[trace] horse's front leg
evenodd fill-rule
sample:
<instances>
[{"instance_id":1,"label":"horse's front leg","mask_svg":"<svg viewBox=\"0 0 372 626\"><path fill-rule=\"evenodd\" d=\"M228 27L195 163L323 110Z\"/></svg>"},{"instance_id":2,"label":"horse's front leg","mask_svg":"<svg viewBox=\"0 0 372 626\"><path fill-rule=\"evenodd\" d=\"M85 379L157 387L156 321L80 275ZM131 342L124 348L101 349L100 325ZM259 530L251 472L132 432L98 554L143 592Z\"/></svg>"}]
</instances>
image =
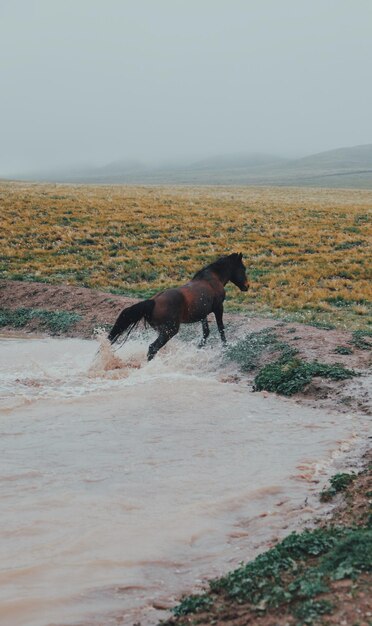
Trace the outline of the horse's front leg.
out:
<instances>
[{"instance_id":1,"label":"horse's front leg","mask_svg":"<svg viewBox=\"0 0 372 626\"><path fill-rule=\"evenodd\" d=\"M202 339L199 344L198 347L201 348L205 346L206 342L207 339L210 333L209 328L208 320L209 319L205 318L201 321L202 325L202 329L203 333Z\"/></svg>"},{"instance_id":2,"label":"horse's front leg","mask_svg":"<svg viewBox=\"0 0 372 626\"><path fill-rule=\"evenodd\" d=\"M221 306L214 310L215 317L218 329L221 339L222 342L225 347L226 343L226 339L224 330L223 317L223 307L221 304Z\"/></svg>"},{"instance_id":3,"label":"horse's front leg","mask_svg":"<svg viewBox=\"0 0 372 626\"><path fill-rule=\"evenodd\" d=\"M164 327L161 329L158 337L149 347L147 357L149 361L153 359L156 354L179 330L179 326L171 325L173 326Z\"/></svg>"}]
</instances>

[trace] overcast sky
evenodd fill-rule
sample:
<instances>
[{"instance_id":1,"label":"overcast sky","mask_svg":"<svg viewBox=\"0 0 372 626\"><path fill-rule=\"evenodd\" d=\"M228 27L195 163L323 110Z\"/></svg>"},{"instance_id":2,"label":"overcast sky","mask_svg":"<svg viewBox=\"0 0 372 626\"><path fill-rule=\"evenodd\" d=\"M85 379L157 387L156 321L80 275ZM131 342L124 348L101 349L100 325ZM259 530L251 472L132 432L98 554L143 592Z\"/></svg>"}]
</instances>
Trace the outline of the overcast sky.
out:
<instances>
[{"instance_id":1,"label":"overcast sky","mask_svg":"<svg viewBox=\"0 0 372 626\"><path fill-rule=\"evenodd\" d=\"M286 155L303 155L334 148L372 142L372 0L0 0L0 175L79 163L104 164L113 160L130 158L153 162L165 159L194 158L239 152L262 152Z\"/></svg>"}]
</instances>

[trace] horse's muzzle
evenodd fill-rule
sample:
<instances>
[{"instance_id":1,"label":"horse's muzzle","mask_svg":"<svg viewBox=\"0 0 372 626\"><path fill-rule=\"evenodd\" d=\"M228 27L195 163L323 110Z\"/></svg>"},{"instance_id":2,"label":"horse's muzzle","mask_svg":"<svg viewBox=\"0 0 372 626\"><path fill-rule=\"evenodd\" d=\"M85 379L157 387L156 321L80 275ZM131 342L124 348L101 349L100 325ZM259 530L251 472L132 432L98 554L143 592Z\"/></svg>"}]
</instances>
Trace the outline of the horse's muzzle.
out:
<instances>
[{"instance_id":1,"label":"horse's muzzle","mask_svg":"<svg viewBox=\"0 0 372 626\"><path fill-rule=\"evenodd\" d=\"M240 289L245 292L248 291L248 287L249 287L248 283L245 283Z\"/></svg>"}]
</instances>

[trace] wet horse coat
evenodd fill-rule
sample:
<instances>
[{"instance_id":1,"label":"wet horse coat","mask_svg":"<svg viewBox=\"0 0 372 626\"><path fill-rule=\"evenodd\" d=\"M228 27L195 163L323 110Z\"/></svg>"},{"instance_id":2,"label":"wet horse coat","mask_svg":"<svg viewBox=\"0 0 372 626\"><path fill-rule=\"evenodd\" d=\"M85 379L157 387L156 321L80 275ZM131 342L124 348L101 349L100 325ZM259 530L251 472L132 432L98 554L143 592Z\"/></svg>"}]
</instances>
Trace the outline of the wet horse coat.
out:
<instances>
[{"instance_id":1,"label":"wet horse coat","mask_svg":"<svg viewBox=\"0 0 372 626\"><path fill-rule=\"evenodd\" d=\"M214 313L222 342L226 343L223 321L223 304L225 297L225 286L230 280L242 291L247 291L248 287L246 273L241 254L234 253L220 258L215 262L198 271L190 281L181 287L168 289L157 294L152 298L138 303L125 309L121 312L109 334L110 343L115 343L123 332L127 331L127 338L142 318L159 333L158 337L150 346L148 352L148 360L152 359L158 351L162 347L179 331L180 324L202 322L203 335L200 346L204 345L209 334L208 314Z\"/></svg>"}]
</instances>

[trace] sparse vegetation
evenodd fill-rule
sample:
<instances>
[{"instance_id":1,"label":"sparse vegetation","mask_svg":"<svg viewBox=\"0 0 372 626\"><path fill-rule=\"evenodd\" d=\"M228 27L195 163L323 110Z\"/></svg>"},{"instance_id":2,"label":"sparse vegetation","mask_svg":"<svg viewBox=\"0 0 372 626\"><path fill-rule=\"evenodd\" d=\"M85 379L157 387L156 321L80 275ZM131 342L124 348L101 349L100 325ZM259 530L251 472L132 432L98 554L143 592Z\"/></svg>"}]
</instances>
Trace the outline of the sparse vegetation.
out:
<instances>
[{"instance_id":1,"label":"sparse vegetation","mask_svg":"<svg viewBox=\"0 0 372 626\"><path fill-rule=\"evenodd\" d=\"M339 364L328 364L320 363L316 361L308 363L297 358L285 357L263 367L256 376L254 380L254 389L257 391L265 390L288 396L292 395L303 390L306 385L310 383L313 377L318 376L335 380L342 380L358 375L354 370L347 369Z\"/></svg>"},{"instance_id":2,"label":"sparse vegetation","mask_svg":"<svg viewBox=\"0 0 372 626\"><path fill-rule=\"evenodd\" d=\"M228 347L225 354L227 358L237 363L243 372L248 372L254 370L259 364L261 359L264 354L280 354L282 358L292 356L297 352L287 344L279 340L275 332L272 330L265 329L261 331L248 334L245 338Z\"/></svg>"},{"instance_id":3,"label":"sparse vegetation","mask_svg":"<svg viewBox=\"0 0 372 626\"><path fill-rule=\"evenodd\" d=\"M297 357L297 350L288 344L279 340L274 330L266 329L258 332L251 333L235 344L228 347L225 354L228 359L237 363L243 372L250 372L258 369L254 379L254 391L266 390L288 396L303 390L306 385L310 383L313 377L317 376L334 380L343 380L357 375L356 371L345 368L342 364L327 364L316 361L306 362ZM347 348L345 353L342 349L342 354L349 354L353 351ZM262 360L271 360L262 366ZM294 329L289 328L287 331L290 335Z\"/></svg>"},{"instance_id":4,"label":"sparse vegetation","mask_svg":"<svg viewBox=\"0 0 372 626\"><path fill-rule=\"evenodd\" d=\"M372 341L368 341L367 337L372 337L372 330L358 330L353 332L352 339L352 344L356 347L363 350L372 350Z\"/></svg>"},{"instance_id":5,"label":"sparse vegetation","mask_svg":"<svg viewBox=\"0 0 372 626\"><path fill-rule=\"evenodd\" d=\"M14 328L23 328L32 320L37 318L39 323L47 329L53 334L65 333L71 326L81 319L80 315L73 312L63 311L49 311L41 309L23 308L19 308L14 310L8 309L0 309L0 327L10 326Z\"/></svg>"},{"instance_id":6,"label":"sparse vegetation","mask_svg":"<svg viewBox=\"0 0 372 626\"><path fill-rule=\"evenodd\" d=\"M343 355L349 355L353 353L353 349L347 346L336 346L335 350L334 351L335 353Z\"/></svg>"},{"instance_id":7,"label":"sparse vegetation","mask_svg":"<svg viewBox=\"0 0 372 626\"><path fill-rule=\"evenodd\" d=\"M325 502L331 500L338 493L345 490L348 485L356 478L356 473L338 473L333 476L330 480L330 487L323 489L320 495L320 501Z\"/></svg>"},{"instance_id":8,"label":"sparse vegetation","mask_svg":"<svg viewBox=\"0 0 372 626\"><path fill-rule=\"evenodd\" d=\"M340 623L368 623L368 605L365 601L371 581L372 547L372 534L367 492L360 503L358 483L348 495L348 512L345 517L349 525L337 526L332 522L315 529L291 534L268 551L262 553L254 560L242 565L226 575L210 581L205 592L185 598L173 611L174 615L164 626L206 625L216 623L255 623L259 624L318 625ZM358 479L363 486L370 480L371 467L359 474L338 474L329 481L337 491L348 491ZM348 597L359 620L346 622L343 605ZM355 503L355 514L352 506L354 497L359 499ZM327 617L332 615L332 620L328 622Z\"/></svg>"},{"instance_id":9,"label":"sparse vegetation","mask_svg":"<svg viewBox=\"0 0 372 626\"><path fill-rule=\"evenodd\" d=\"M292 533L270 550L261 554L254 560L229 573L221 578L210 581L209 590L204 593L185 598L174 610L175 615L180 616L202 612L218 603L222 614L221 603L249 604L250 609L260 615L271 609L280 607L301 620L301 624L312 624L322 615L332 612L333 606L330 600L318 599L319 595L330 591L330 584L334 581L350 578L357 580L362 573L371 571L372 555L372 531L367 528L347 528L331 527L327 529L306 530L300 534Z\"/></svg>"}]
</instances>

